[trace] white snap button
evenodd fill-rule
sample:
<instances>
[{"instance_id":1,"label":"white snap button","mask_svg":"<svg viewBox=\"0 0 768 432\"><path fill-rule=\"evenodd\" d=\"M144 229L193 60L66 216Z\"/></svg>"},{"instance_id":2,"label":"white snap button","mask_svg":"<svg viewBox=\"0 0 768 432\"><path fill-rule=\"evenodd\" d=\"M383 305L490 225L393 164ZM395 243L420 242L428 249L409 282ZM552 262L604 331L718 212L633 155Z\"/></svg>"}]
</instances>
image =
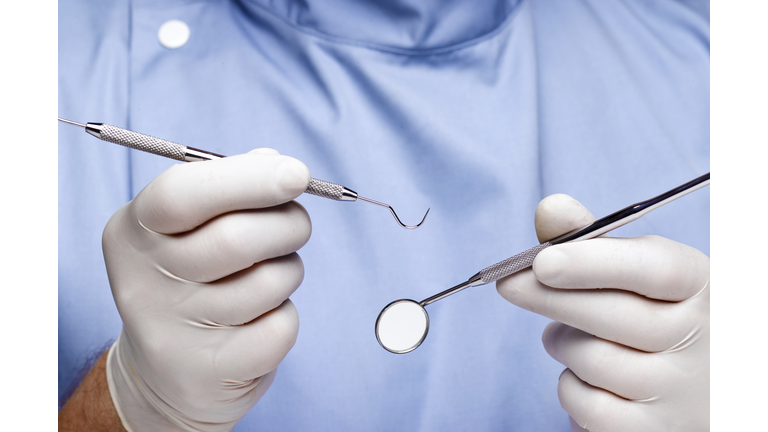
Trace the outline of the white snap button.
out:
<instances>
[{"instance_id":1,"label":"white snap button","mask_svg":"<svg viewBox=\"0 0 768 432\"><path fill-rule=\"evenodd\" d=\"M169 49L175 49L185 45L189 38L190 34L190 30L186 23L179 20L169 20L161 26L158 32L158 40L163 46Z\"/></svg>"}]
</instances>

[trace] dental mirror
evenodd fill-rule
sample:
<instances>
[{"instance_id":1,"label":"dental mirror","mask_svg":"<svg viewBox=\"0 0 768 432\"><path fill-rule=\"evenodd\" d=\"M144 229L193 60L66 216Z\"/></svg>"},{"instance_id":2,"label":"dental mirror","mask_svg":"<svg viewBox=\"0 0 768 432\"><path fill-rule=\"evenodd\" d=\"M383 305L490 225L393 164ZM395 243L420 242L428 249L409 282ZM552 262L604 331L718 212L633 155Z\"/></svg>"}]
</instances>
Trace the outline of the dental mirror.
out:
<instances>
[{"instance_id":1,"label":"dental mirror","mask_svg":"<svg viewBox=\"0 0 768 432\"><path fill-rule=\"evenodd\" d=\"M423 342L427 335L429 327L429 318L425 309L418 303L412 300L402 299L388 304L380 313L376 321L375 332L378 341L383 348L390 352L398 354L407 353L414 350Z\"/></svg>"}]
</instances>

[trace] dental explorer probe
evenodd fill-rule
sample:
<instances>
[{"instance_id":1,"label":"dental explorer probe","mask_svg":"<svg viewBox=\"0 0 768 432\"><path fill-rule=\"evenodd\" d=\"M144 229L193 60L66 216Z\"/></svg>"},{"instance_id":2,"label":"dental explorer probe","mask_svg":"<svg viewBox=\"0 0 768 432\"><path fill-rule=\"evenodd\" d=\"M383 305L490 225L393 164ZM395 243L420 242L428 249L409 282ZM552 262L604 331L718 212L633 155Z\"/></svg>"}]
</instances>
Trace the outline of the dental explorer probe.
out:
<instances>
[{"instance_id":1,"label":"dental explorer probe","mask_svg":"<svg viewBox=\"0 0 768 432\"><path fill-rule=\"evenodd\" d=\"M83 124L59 118L61 122L76 126L83 127L87 133L101 140L121 145L127 147L185 162L194 162L224 158L225 156L192 147L185 146L180 144L106 124L100 123L91 123ZM338 201L353 201L360 200L388 208L400 226L406 229L415 229L422 225L428 214L429 208L420 223L413 226L408 226L402 223L392 207L384 203L360 196L354 191L342 185L322 180L311 178L308 186L304 193L310 194Z\"/></svg>"},{"instance_id":2,"label":"dental explorer probe","mask_svg":"<svg viewBox=\"0 0 768 432\"><path fill-rule=\"evenodd\" d=\"M635 220L655 209L709 184L710 180L710 173L706 174L654 198L634 204L600 219L587 226L567 233L485 268L464 282L430 297L420 302L408 299L395 300L387 305L380 313L376 321L375 332L380 345L388 351L399 354L410 352L417 348L425 340L429 327L429 320L425 306L435 302L469 287L488 284L532 266L535 258L541 251L553 245L590 239L601 235Z\"/></svg>"}]
</instances>

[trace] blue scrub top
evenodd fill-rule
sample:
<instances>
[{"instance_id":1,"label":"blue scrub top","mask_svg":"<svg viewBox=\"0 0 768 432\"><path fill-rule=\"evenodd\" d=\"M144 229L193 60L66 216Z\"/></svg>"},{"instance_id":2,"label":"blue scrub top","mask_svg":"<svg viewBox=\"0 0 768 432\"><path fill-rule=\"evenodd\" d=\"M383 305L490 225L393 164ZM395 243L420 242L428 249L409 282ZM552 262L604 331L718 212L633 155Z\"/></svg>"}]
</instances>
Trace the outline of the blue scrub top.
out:
<instances>
[{"instance_id":1,"label":"blue scrub top","mask_svg":"<svg viewBox=\"0 0 768 432\"><path fill-rule=\"evenodd\" d=\"M430 334L422 346L408 355L394 355L380 348L374 334L374 321L384 305L400 297L420 300L463 281L481 269L536 244L533 216L537 203L548 194L566 193L581 201L597 218L668 190L709 171L709 23L707 2L529 0L487 1L354 1L76 0L59 3L59 116L81 122L104 122L228 156L267 146L305 162L314 177L340 183L368 197L392 204L406 224L416 223L428 207L432 209L422 228L410 231L399 228L385 209L368 204L335 202L307 194L298 198L312 217L313 237L299 252L306 269L305 281L292 297L302 321L297 343L284 360L272 388L234 429L274 431L356 430L360 431L569 430L567 414L560 408L555 388L562 366L546 355L539 338L548 319L510 305L489 285L473 288L429 306ZM102 230L110 216L175 161L98 141L77 128L61 124L59 131L59 393L71 384L84 357L118 335L122 324L110 294L100 243ZM707 187L612 233L616 236L662 235L709 253L709 191ZM172 51L158 43L158 28L171 18L184 21L192 31L188 43Z\"/></svg>"}]
</instances>

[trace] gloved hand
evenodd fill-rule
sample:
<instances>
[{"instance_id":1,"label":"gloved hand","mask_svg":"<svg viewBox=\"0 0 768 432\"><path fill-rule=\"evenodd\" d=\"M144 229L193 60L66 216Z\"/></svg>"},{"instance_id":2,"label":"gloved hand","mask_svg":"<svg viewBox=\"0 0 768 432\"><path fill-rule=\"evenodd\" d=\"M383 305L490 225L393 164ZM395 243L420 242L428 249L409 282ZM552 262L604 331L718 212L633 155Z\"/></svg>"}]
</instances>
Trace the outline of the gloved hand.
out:
<instances>
[{"instance_id":1,"label":"gloved hand","mask_svg":"<svg viewBox=\"0 0 768 432\"><path fill-rule=\"evenodd\" d=\"M658 236L643 237L623 239L604 237L549 247L537 255L532 268L498 281L497 290L505 299L518 306L556 320L547 326L541 338L548 354L567 367L559 378L558 395L562 407L570 415L572 431L709 431L709 258L698 250ZM536 209L535 224L539 240L544 241L591 223L595 219L582 205L566 195L553 195L543 200Z\"/></svg>"},{"instance_id":2,"label":"gloved hand","mask_svg":"<svg viewBox=\"0 0 768 432\"><path fill-rule=\"evenodd\" d=\"M125 327L108 354L107 375L111 396L125 427L130 431L229 431L260 398L272 383L278 365L296 342L299 317L289 297L304 279L303 263L295 252L309 240L311 223L305 208L292 200L305 190L311 177L307 168L296 160L265 149L220 160L177 165L160 175L110 219L103 234L103 248L111 289Z\"/></svg>"}]
</instances>

